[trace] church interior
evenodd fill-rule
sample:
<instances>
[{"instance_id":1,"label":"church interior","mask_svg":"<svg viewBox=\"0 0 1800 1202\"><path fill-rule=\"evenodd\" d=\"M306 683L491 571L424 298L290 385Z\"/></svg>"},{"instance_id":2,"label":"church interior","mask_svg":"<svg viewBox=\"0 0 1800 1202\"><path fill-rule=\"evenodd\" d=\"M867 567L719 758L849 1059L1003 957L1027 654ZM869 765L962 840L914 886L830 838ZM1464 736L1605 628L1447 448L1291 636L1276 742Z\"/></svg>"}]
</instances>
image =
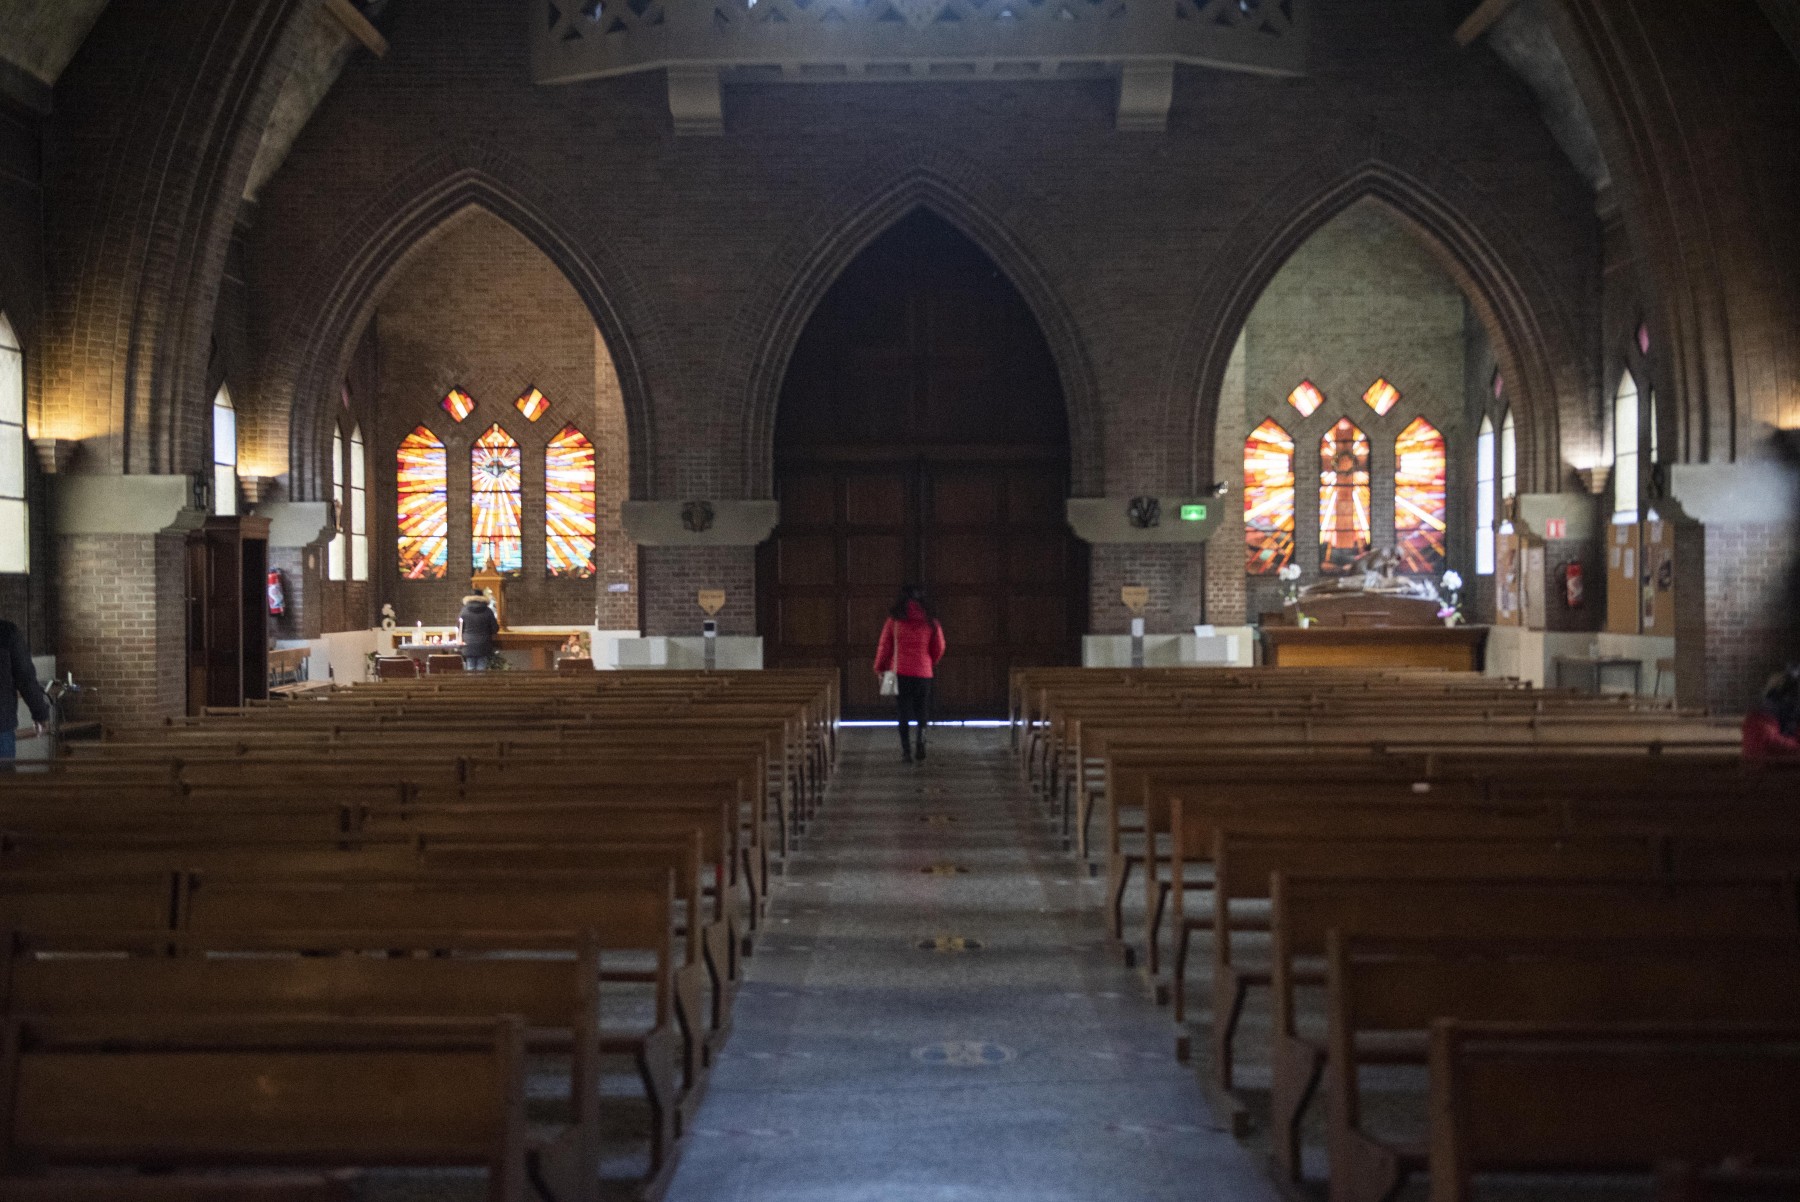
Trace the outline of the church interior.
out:
<instances>
[{"instance_id":1,"label":"church interior","mask_svg":"<svg viewBox=\"0 0 1800 1202\"><path fill-rule=\"evenodd\" d=\"M0 1198L134 1202L763 1202L1800 1200L1800 4L1777 0L0 0L0 656L18 718L0 737Z\"/></svg>"}]
</instances>

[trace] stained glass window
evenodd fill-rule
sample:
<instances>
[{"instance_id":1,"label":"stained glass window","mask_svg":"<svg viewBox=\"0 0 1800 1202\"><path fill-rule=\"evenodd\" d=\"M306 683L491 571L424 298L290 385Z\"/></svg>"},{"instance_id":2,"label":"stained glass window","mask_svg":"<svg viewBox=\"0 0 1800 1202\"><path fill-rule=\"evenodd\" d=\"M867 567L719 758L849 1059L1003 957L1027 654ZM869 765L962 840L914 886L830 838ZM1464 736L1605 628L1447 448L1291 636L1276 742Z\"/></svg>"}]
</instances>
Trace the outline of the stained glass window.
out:
<instances>
[{"instance_id":1,"label":"stained glass window","mask_svg":"<svg viewBox=\"0 0 1800 1202\"><path fill-rule=\"evenodd\" d=\"M26 573L30 571L28 502L26 496L26 438L24 422L24 377L21 345L8 319L0 313L0 573Z\"/></svg>"},{"instance_id":2,"label":"stained glass window","mask_svg":"<svg viewBox=\"0 0 1800 1202\"><path fill-rule=\"evenodd\" d=\"M596 527L595 486L595 449L589 439L573 426L565 426L546 448L546 545L547 567L551 575L585 579L593 576Z\"/></svg>"},{"instance_id":3,"label":"stained glass window","mask_svg":"<svg viewBox=\"0 0 1800 1202\"><path fill-rule=\"evenodd\" d=\"M1288 402L1303 417L1310 417L1324 402L1323 394L1311 381L1307 380L1302 382L1287 398Z\"/></svg>"},{"instance_id":4,"label":"stained glass window","mask_svg":"<svg viewBox=\"0 0 1800 1202\"><path fill-rule=\"evenodd\" d=\"M1414 419L1395 441L1395 535L1403 572L1437 576L1446 566L1447 495L1446 479L1447 459L1444 436L1423 417Z\"/></svg>"},{"instance_id":5,"label":"stained glass window","mask_svg":"<svg viewBox=\"0 0 1800 1202\"><path fill-rule=\"evenodd\" d=\"M1386 416L1402 398L1398 388L1384 378L1378 378L1364 394L1363 399L1378 416Z\"/></svg>"},{"instance_id":6,"label":"stained glass window","mask_svg":"<svg viewBox=\"0 0 1800 1202\"><path fill-rule=\"evenodd\" d=\"M1273 419L1264 421L1247 437L1244 450L1244 494L1247 560L1246 570L1251 576L1275 573L1292 561L1295 543L1296 489L1294 464L1295 440Z\"/></svg>"},{"instance_id":7,"label":"stained glass window","mask_svg":"<svg viewBox=\"0 0 1800 1202\"><path fill-rule=\"evenodd\" d=\"M516 409L533 423L540 419L550 407L550 401L536 388L532 388L515 402Z\"/></svg>"},{"instance_id":8,"label":"stained glass window","mask_svg":"<svg viewBox=\"0 0 1800 1202\"><path fill-rule=\"evenodd\" d=\"M465 392L459 389L452 389L440 402L441 408L459 423L466 419L476 407L474 400Z\"/></svg>"},{"instance_id":9,"label":"stained glass window","mask_svg":"<svg viewBox=\"0 0 1800 1202\"><path fill-rule=\"evenodd\" d=\"M1371 535L1370 504L1370 444L1364 433L1347 418L1341 419L1321 441L1320 534L1321 557L1320 570L1326 574L1342 574L1351 571L1353 562L1369 550Z\"/></svg>"},{"instance_id":10,"label":"stained glass window","mask_svg":"<svg viewBox=\"0 0 1800 1202\"><path fill-rule=\"evenodd\" d=\"M222 386L213 403L213 465L214 487L213 510L215 514L228 516L237 514L238 473L237 416L228 390Z\"/></svg>"},{"instance_id":11,"label":"stained glass window","mask_svg":"<svg viewBox=\"0 0 1800 1202\"><path fill-rule=\"evenodd\" d=\"M447 454L443 442L428 429L420 425L402 441L397 457L398 515L398 561L400 574L407 579L444 578L447 573L448 510L447 505Z\"/></svg>"},{"instance_id":12,"label":"stained glass window","mask_svg":"<svg viewBox=\"0 0 1800 1202\"><path fill-rule=\"evenodd\" d=\"M522 486L521 453L518 443L495 423L476 442L471 453L472 562L477 572L491 568L506 574L522 569Z\"/></svg>"},{"instance_id":13,"label":"stained glass window","mask_svg":"<svg viewBox=\"0 0 1800 1202\"><path fill-rule=\"evenodd\" d=\"M333 429L331 449L331 468L332 494L336 515L336 529L328 545L327 566L327 578L332 581L342 581L347 577L349 509L344 466L344 439L341 429Z\"/></svg>"},{"instance_id":14,"label":"stained glass window","mask_svg":"<svg viewBox=\"0 0 1800 1202\"><path fill-rule=\"evenodd\" d=\"M1476 571L1478 575L1493 575L1496 563L1496 533L1495 528L1498 455L1496 434L1491 417L1483 416L1477 440L1476 547Z\"/></svg>"},{"instance_id":15,"label":"stained glass window","mask_svg":"<svg viewBox=\"0 0 1800 1202\"><path fill-rule=\"evenodd\" d=\"M1500 433L1500 496L1503 503L1516 497L1518 490L1517 467L1517 442L1514 418L1509 409L1503 417Z\"/></svg>"}]
</instances>

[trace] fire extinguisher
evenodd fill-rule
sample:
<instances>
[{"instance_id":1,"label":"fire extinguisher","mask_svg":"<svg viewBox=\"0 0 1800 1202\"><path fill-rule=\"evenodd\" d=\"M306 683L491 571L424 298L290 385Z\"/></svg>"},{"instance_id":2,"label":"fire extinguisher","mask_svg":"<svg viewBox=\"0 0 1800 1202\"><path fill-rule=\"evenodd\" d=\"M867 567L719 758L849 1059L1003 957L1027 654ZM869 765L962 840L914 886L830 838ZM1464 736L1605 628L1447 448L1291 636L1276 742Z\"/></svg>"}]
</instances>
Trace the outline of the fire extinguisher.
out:
<instances>
[{"instance_id":1,"label":"fire extinguisher","mask_svg":"<svg viewBox=\"0 0 1800 1202\"><path fill-rule=\"evenodd\" d=\"M1563 584L1565 605L1571 609L1579 609L1584 607L1583 567L1579 561L1569 561L1560 566L1559 571Z\"/></svg>"},{"instance_id":2,"label":"fire extinguisher","mask_svg":"<svg viewBox=\"0 0 1800 1202\"><path fill-rule=\"evenodd\" d=\"M268 612L270 616L279 617L285 615L285 593L280 571L276 568L267 571L266 586Z\"/></svg>"}]
</instances>

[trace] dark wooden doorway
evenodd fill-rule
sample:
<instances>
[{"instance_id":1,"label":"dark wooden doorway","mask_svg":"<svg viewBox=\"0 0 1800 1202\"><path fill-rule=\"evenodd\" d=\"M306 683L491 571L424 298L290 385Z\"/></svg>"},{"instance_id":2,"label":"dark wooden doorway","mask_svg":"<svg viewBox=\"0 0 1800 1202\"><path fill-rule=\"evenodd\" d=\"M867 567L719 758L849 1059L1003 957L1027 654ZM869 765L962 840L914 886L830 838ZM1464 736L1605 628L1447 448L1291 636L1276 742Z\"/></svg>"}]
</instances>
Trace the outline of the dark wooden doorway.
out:
<instances>
[{"instance_id":1,"label":"dark wooden doorway","mask_svg":"<svg viewBox=\"0 0 1800 1202\"><path fill-rule=\"evenodd\" d=\"M918 210L871 244L829 291L803 331L783 384L776 434L776 491L782 506L781 525L759 554L759 622L771 666L835 666L842 672L847 713L886 715L891 705L878 696L870 665L886 610L902 582L922 581L934 600L951 648L938 675L937 712L942 718L1003 716L1007 674L1013 666L1077 662L1087 594L1086 551L1065 524L1069 455L1063 397L1053 360L1029 309L991 260L959 232L934 215Z\"/></svg>"}]
</instances>

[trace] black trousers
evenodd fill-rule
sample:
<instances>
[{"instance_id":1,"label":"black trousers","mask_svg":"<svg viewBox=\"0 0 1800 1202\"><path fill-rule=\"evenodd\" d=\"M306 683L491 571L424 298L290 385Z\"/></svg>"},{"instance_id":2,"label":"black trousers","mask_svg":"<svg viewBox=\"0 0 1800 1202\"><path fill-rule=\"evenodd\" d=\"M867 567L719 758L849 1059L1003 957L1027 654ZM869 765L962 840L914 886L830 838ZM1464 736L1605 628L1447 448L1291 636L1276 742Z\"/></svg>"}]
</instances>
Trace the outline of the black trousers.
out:
<instances>
[{"instance_id":1,"label":"black trousers","mask_svg":"<svg viewBox=\"0 0 1800 1202\"><path fill-rule=\"evenodd\" d=\"M923 746L926 727L930 720L930 703L933 682L931 678L897 675L898 688L897 703L899 737L903 748L910 751L909 726L914 719L918 724L918 743Z\"/></svg>"}]
</instances>

